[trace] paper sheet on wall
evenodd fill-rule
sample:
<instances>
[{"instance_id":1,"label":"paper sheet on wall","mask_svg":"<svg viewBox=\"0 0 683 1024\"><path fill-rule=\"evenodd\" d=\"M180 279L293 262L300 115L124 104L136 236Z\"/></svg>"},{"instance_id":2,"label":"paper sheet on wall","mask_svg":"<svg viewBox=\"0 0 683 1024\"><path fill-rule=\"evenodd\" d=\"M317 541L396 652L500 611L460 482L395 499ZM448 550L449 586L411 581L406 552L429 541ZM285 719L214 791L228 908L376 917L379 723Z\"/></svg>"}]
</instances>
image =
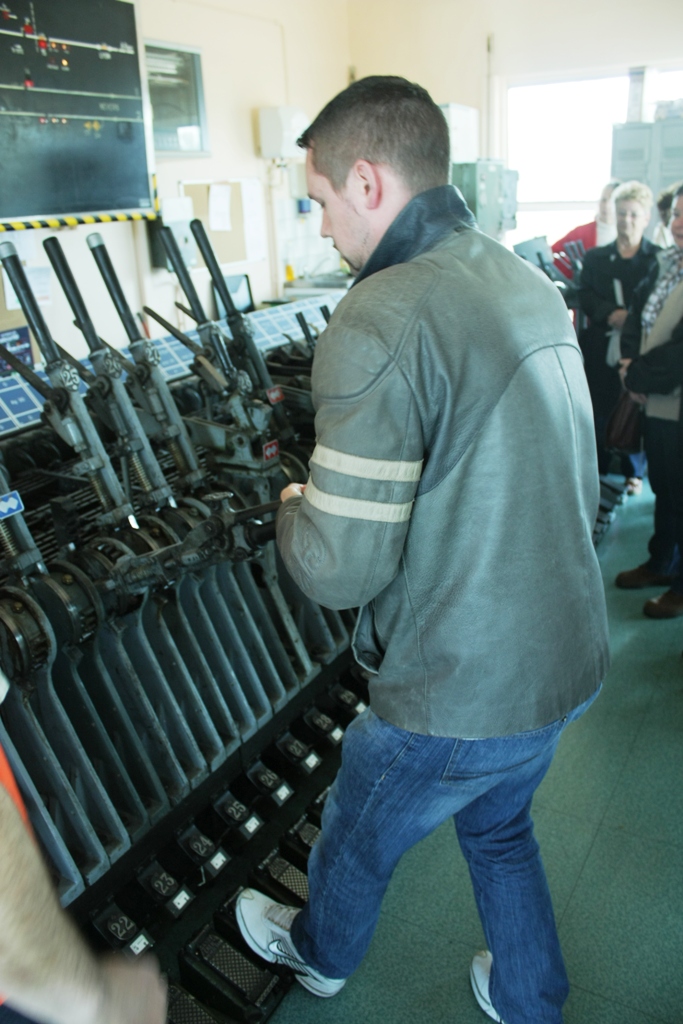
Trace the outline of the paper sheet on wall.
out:
<instances>
[{"instance_id":1,"label":"paper sheet on wall","mask_svg":"<svg viewBox=\"0 0 683 1024\"><path fill-rule=\"evenodd\" d=\"M200 126L194 125L188 125L186 126L177 126L177 132L178 146L181 151L201 151L201 131Z\"/></svg>"},{"instance_id":2,"label":"paper sheet on wall","mask_svg":"<svg viewBox=\"0 0 683 1024\"><path fill-rule=\"evenodd\" d=\"M247 261L253 262L266 260L268 255L266 219L262 181L256 178L243 179L241 183Z\"/></svg>"},{"instance_id":3,"label":"paper sheet on wall","mask_svg":"<svg viewBox=\"0 0 683 1024\"><path fill-rule=\"evenodd\" d=\"M48 305L52 304L51 287L51 267L25 267L25 273L32 290L39 305ZM3 285L5 300L5 308L9 311L20 310L20 304L5 270L3 268Z\"/></svg>"},{"instance_id":4,"label":"paper sheet on wall","mask_svg":"<svg viewBox=\"0 0 683 1024\"><path fill-rule=\"evenodd\" d=\"M231 212L231 185L223 183L212 183L209 189L209 230L214 231L232 231Z\"/></svg>"}]
</instances>

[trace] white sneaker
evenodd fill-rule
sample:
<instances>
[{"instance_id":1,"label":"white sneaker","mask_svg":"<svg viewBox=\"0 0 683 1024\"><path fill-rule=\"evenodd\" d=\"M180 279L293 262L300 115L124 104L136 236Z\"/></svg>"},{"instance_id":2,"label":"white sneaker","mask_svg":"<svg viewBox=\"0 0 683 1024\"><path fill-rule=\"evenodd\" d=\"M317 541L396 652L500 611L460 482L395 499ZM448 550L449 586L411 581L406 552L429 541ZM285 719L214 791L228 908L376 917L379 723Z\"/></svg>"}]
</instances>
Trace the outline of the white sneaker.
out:
<instances>
[{"instance_id":1,"label":"white sneaker","mask_svg":"<svg viewBox=\"0 0 683 1024\"><path fill-rule=\"evenodd\" d=\"M326 977L304 962L297 952L290 935L291 924L301 910L281 905L255 890L246 888L239 896L236 902L236 917L242 936L252 950L267 961L284 965L292 969L298 982L311 993L321 997L332 997L344 986L346 979L333 979Z\"/></svg>"},{"instance_id":2,"label":"white sneaker","mask_svg":"<svg viewBox=\"0 0 683 1024\"><path fill-rule=\"evenodd\" d=\"M473 992L480 1007L490 1018L500 1024L505 1024L494 1008L489 997L489 983L492 964L492 954L486 949L474 955L470 969L470 979Z\"/></svg>"}]
</instances>

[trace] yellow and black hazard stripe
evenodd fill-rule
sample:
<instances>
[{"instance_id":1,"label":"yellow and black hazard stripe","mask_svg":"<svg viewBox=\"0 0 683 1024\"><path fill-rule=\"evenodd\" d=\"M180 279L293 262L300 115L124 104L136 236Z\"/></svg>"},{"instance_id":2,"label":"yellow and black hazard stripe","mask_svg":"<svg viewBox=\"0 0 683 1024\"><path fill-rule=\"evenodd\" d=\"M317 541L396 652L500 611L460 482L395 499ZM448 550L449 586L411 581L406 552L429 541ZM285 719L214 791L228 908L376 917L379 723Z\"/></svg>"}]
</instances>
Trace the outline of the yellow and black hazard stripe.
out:
<instances>
[{"instance_id":1,"label":"yellow and black hazard stripe","mask_svg":"<svg viewBox=\"0 0 683 1024\"><path fill-rule=\"evenodd\" d=\"M64 226L90 225L95 224L134 221L151 221L157 219L160 207L157 189L156 174L152 177L153 189L153 210L148 212L86 214L61 217L51 217L43 219L21 220L13 220L0 223L0 233L43 228L55 229Z\"/></svg>"},{"instance_id":2,"label":"yellow and black hazard stripe","mask_svg":"<svg viewBox=\"0 0 683 1024\"><path fill-rule=\"evenodd\" d=\"M90 225L94 224L145 220L149 221L157 219L158 214L152 211L144 213L138 212L127 214L122 213L73 216L25 221L13 221L0 223L0 232L22 231L27 229L50 228L54 229L64 226L75 226L83 224Z\"/></svg>"}]
</instances>

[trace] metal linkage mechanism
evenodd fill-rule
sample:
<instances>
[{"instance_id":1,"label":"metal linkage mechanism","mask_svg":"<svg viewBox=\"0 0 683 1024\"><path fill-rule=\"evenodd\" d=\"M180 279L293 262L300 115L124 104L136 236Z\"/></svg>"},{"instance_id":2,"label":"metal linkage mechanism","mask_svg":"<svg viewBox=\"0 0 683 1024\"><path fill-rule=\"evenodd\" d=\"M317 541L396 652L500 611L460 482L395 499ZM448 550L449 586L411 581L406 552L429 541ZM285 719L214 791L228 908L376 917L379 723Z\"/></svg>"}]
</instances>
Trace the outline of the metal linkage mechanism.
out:
<instances>
[{"instance_id":1,"label":"metal linkage mechanism","mask_svg":"<svg viewBox=\"0 0 683 1024\"><path fill-rule=\"evenodd\" d=\"M308 854L318 835L322 805L338 765L343 729L367 707L366 683L349 669L349 639L355 616L322 608L305 597L284 569L273 542L283 462L269 464L256 450L273 412L234 383L253 371L254 394L263 390L246 344L211 334L217 350L182 336L196 358L191 375L169 389L158 366L158 350L141 338L102 245L90 240L131 341L131 359L99 339L57 242L45 245L88 345L94 373L54 344L28 291L24 310L46 358L49 382L8 352L0 353L46 400L46 424L21 428L0 442L0 667L10 686L0 710L0 742L11 764L62 902L96 945L136 957L153 947L170 982L169 1024L266 1021L292 983L292 975L278 966L266 971L238 934L234 902L243 885L261 885L279 899L301 901L306 898ZM203 470L172 395L194 389L217 439ZM130 488L137 529L115 514L128 506L106 488L116 477L107 458L120 455L124 493L134 473L139 486ZM175 459L184 496L176 503L155 456L176 486L167 447ZM109 501L105 515L87 484L92 474ZM227 451L237 434L245 439L252 461ZM13 250L0 249L19 285ZM199 304L188 291L191 312L201 320ZM100 457L111 476L98 477ZM88 387L84 401L77 390L81 380Z\"/></svg>"},{"instance_id":2,"label":"metal linkage mechanism","mask_svg":"<svg viewBox=\"0 0 683 1024\"><path fill-rule=\"evenodd\" d=\"M212 415L210 419L187 415L183 417L193 442L211 451L213 461L230 470L263 473L279 466L277 442L269 441L266 436L266 428L270 415L270 409L264 403L251 401L248 408L238 390L231 391L222 372L208 357L205 349L149 307L144 306L143 310L196 355L190 367L214 396L219 395L218 401L210 404Z\"/></svg>"},{"instance_id":3,"label":"metal linkage mechanism","mask_svg":"<svg viewBox=\"0 0 683 1024\"><path fill-rule=\"evenodd\" d=\"M172 585L188 571L196 572L226 560L241 562L253 557L260 547L275 539L275 521L263 523L263 517L278 510L280 501L234 511L231 507L232 494L218 492L203 496L203 500L212 510L212 515L189 532L181 542L146 554L130 555L117 562L106 585L111 589L124 590L129 593L143 593L150 587Z\"/></svg>"},{"instance_id":4,"label":"metal linkage mechanism","mask_svg":"<svg viewBox=\"0 0 683 1024\"><path fill-rule=\"evenodd\" d=\"M114 806L125 807L135 821L138 808L120 756L84 690L71 673L69 686L64 688L57 665L68 661L76 646L88 640L104 617L104 609L94 586L74 563L59 560L46 567L23 517L23 504L16 491L0 500L8 518L2 523L13 538L9 549L3 536L6 557L2 566L9 579L0 589L0 649L3 672L12 682L1 712L11 735L10 752L17 758L19 749L25 764L32 765L32 783L67 816L60 824L38 801L34 826L62 878L61 891L74 897L83 887L66 846L71 843L82 852L84 877L98 873L94 863L107 864L130 848L131 840ZM7 489L9 480L0 469L0 488Z\"/></svg>"},{"instance_id":5,"label":"metal linkage mechanism","mask_svg":"<svg viewBox=\"0 0 683 1024\"><path fill-rule=\"evenodd\" d=\"M73 312L76 325L82 332L90 351L90 360L95 370L95 379L89 382L88 398L95 413L117 435L118 453L125 462L127 470L132 470L143 493L142 505L158 508L167 505L176 506L172 491L155 456L122 378L122 366L98 336L57 237L49 237L43 244Z\"/></svg>"},{"instance_id":6,"label":"metal linkage mechanism","mask_svg":"<svg viewBox=\"0 0 683 1024\"><path fill-rule=\"evenodd\" d=\"M219 324L207 317L182 256L176 240L170 228L164 227L161 231L161 239L169 260L188 301L190 308L181 307L191 319L195 321L202 343L204 356L223 376L226 383L224 387L232 391L238 390L240 394L249 395L253 389L248 375L236 368L230 356L228 348L230 340Z\"/></svg>"},{"instance_id":7,"label":"metal linkage mechanism","mask_svg":"<svg viewBox=\"0 0 683 1024\"><path fill-rule=\"evenodd\" d=\"M207 357L206 350L182 331L148 306L143 306L143 311L158 323L189 350L193 354L194 358L189 368L213 392L223 396L229 387L228 382L221 369L217 368L216 363Z\"/></svg>"},{"instance_id":8,"label":"metal linkage mechanism","mask_svg":"<svg viewBox=\"0 0 683 1024\"><path fill-rule=\"evenodd\" d=\"M203 483L206 474L200 466L193 446L184 423L160 367L160 356L155 344L141 336L137 323L130 309L100 233L92 233L87 237L87 241L130 342L129 350L135 365L135 370L129 369L129 382L136 402L149 416L144 423L147 434L153 439L164 444L172 456L181 478L183 489L194 490Z\"/></svg>"},{"instance_id":9,"label":"metal linkage mechanism","mask_svg":"<svg viewBox=\"0 0 683 1024\"><path fill-rule=\"evenodd\" d=\"M274 382L282 391L285 405L297 431L298 447L310 457L315 444L314 408L312 398L312 383L311 378L313 358L320 331L317 326L312 326L306 319L303 313L299 311L295 315L303 337L298 337L291 333L283 331L286 344L271 348L267 354L267 366ZM326 325L330 322L331 316L328 306L324 305L319 309Z\"/></svg>"},{"instance_id":10,"label":"metal linkage mechanism","mask_svg":"<svg viewBox=\"0 0 683 1024\"><path fill-rule=\"evenodd\" d=\"M263 356L255 342L251 326L246 318L236 309L201 219L193 219L190 226L214 285L225 307L227 315L227 323L232 339L233 346L239 357L244 363L254 386L264 394L272 405L280 441L285 442L294 438L294 431L283 403L281 390L275 386Z\"/></svg>"},{"instance_id":11,"label":"metal linkage mechanism","mask_svg":"<svg viewBox=\"0 0 683 1024\"><path fill-rule=\"evenodd\" d=\"M4 241L0 246L0 258L11 282L36 341L46 361L46 372L53 387L46 392L44 388L38 389L45 399L44 416L62 439L74 449L78 459L72 471L88 479L103 508L98 520L104 525L117 527L126 521L133 528L137 527L131 503L127 500L104 447L79 392L79 379L74 369L63 360L43 318L13 245ZM6 360L35 387L35 375L29 376L11 359ZM3 358L7 358L7 350L3 350Z\"/></svg>"},{"instance_id":12,"label":"metal linkage mechanism","mask_svg":"<svg viewBox=\"0 0 683 1024\"><path fill-rule=\"evenodd\" d=\"M315 350L316 339L313 335L310 326L301 312L297 312L296 318L302 330L302 332L310 349L311 353Z\"/></svg>"},{"instance_id":13,"label":"metal linkage mechanism","mask_svg":"<svg viewBox=\"0 0 683 1024\"><path fill-rule=\"evenodd\" d=\"M146 305L144 311L193 352L195 358L190 367L206 385L210 393L211 417L186 416L186 424L195 443L211 449L226 468L239 467L263 473L265 462L271 469L278 466L279 442L271 435L270 422L274 407L282 392L273 388L266 403L257 397L248 369L237 367L230 354L235 348L232 340L219 324L207 317L172 232L167 226L160 233L169 260L186 295L190 309L178 304L181 309L196 322L202 345L198 345Z\"/></svg>"},{"instance_id":14,"label":"metal linkage mechanism","mask_svg":"<svg viewBox=\"0 0 683 1024\"><path fill-rule=\"evenodd\" d=\"M9 480L4 469L0 464L0 546L2 550L2 561L0 561L0 574L22 579L33 573L42 573L46 572L42 556L31 535L21 514L25 509L18 491L10 489Z\"/></svg>"}]
</instances>

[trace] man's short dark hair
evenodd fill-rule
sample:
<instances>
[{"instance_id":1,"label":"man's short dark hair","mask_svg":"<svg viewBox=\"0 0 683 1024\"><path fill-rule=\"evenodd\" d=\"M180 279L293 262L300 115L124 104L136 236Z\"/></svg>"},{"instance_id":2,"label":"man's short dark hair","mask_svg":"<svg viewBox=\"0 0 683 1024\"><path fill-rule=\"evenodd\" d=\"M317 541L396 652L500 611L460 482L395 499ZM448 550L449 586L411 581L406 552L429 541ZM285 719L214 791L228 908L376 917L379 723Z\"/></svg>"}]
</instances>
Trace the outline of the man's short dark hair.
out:
<instances>
[{"instance_id":1,"label":"man's short dark hair","mask_svg":"<svg viewBox=\"0 0 683 1024\"><path fill-rule=\"evenodd\" d=\"M400 77L388 76L370 76L353 83L329 102L299 139L297 145L311 151L314 169L328 179L337 192L342 189L356 160L364 159L374 164L387 164L398 174L413 194L448 183L450 172L450 147L448 127L444 115L425 89Z\"/></svg>"}]
</instances>

